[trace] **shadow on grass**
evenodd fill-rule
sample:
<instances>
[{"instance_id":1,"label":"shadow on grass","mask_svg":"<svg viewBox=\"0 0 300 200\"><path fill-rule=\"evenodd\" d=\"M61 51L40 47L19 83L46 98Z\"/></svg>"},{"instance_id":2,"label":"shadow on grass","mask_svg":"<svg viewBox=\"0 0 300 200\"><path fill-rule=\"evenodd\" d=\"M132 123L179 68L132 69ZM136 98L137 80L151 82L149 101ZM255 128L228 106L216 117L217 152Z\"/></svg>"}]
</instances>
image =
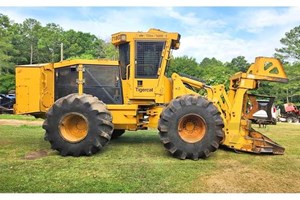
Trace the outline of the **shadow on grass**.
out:
<instances>
[{"instance_id":1,"label":"shadow on grass","mask_svg":"<svg viewBox=\"0 0 300 200\"><path fill-rule=\"evenodd\" d=\"M157 134L153 134L153 132L151 132L147 133L147 131L139 132L132 132L128 131L118 138L114 139L109 142L112 144L161 144L160 141L158 133Z\"/></svg>"}]
</instances>

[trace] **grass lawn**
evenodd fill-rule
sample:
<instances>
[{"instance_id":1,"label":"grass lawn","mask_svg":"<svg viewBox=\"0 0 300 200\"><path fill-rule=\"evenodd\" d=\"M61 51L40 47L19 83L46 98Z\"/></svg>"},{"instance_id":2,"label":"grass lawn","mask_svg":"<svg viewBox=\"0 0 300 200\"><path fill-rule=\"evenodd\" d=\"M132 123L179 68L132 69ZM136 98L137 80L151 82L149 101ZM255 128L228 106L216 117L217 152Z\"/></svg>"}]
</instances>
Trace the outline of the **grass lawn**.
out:
<instances>
[{"instance_id":1,"label":"grass lawn","mask_svg":"<svg viewBox=\"0 0 300 200\"><path fill-rule=\"evenodd\" d=\"M286 148L285 156L268 156L245 154L238 154L231 151L220 149L207 159L197 161L176 159L169 155L160 142L156 130L150 131L128 132L116 140L110 142L103 151L93 156L76 158L59 156L55 151L50 150L50 144L43 140L44 132L40 126L0 126L0 193L28 192L39 193L64 192L109 193L214 193L241 192L245 193L280 192L300 193L300 125L280 123L278 125L265 128L259 128L254 124L254 128L264 133Z\"/></svg>"},{"instance_id":2,"label":"grass lawn","mask_svg":"<svg viewBox=\"0 0 300 200\"><path fill-rule=\"evenodd\" d=\"M43 120L41 119L36 119L34 116L30 115L21 115L5 114L1 114L0 117L0 119L6 119L21 120L26 120L30 121Z\"/></svg>"}]
</instances>

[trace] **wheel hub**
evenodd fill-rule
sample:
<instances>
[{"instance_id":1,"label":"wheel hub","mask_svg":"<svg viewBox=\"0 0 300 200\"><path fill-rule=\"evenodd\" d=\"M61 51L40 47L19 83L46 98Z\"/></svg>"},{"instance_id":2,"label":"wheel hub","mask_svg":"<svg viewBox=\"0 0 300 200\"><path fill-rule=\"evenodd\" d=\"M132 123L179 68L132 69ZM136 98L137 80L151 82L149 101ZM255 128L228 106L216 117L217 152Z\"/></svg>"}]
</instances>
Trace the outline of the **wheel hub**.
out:
<instances>
[{"instance_id":1,"label":"wheel hub","mask_svg":"<svg viewBox=\"0 0 300 200\"><path fill-rule=\"evenodd\" d=\"M178 133L182 140L189 143L195 143L201 140L204 136L206 132L206 123L203 118L196 114L189 114L180 118L178 125Z\"/></svg>"},{"instance_id":2,"label":"wheel hub","mask_svg":"<svg viewBox=\"0 0 300 200\"><path fill-rule=\"evenodd\" d=\"M59 124L60 135L66 140L70 142L74 143L78 142L82 140L87 136L88 130L88 123L86 118L82 115L78 113L70 113L64 116L63 116Z\"/></svg>"}]
</instances>

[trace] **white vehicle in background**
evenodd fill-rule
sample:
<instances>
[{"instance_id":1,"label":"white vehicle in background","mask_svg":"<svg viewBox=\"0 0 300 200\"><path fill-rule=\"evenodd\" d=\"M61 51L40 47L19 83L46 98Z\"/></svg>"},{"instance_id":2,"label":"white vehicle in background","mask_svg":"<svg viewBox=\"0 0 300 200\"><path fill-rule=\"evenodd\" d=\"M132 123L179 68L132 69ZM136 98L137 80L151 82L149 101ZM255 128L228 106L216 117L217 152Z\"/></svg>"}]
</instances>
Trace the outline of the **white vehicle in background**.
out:
<instances>
[{"instance_id":1,"label":"white vehicle in background","mask_svg":"<svg viewBox=\"0 0 300 200\"><path fill-rule=\"evenodd\" d=\"M252 121L254 123L266 125L269 124L276 125L277 122L278 114L277 110L274 104L275 97L264 97L266 98L256 100L257 104L257 111L251 116L253 116Z\"/></svg>"}]
</instances>

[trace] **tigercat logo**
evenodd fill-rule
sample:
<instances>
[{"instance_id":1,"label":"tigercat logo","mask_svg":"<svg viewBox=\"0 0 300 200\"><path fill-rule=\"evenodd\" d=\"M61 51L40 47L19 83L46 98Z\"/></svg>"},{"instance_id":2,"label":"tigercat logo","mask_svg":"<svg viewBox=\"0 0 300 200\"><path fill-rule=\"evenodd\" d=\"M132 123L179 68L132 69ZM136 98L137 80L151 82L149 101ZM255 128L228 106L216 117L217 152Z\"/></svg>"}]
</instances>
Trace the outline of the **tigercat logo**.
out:
<instances>
[{"instance_id":1,"label":"tigercat logo","mask_svg":"<svg viewBox=\"0 0 300 200\"><path fill-rule=\"evenodd\" d=\"M136 87L136 92L142 93L145 92L153 92L153 88L140 88Z\"/></svg>"}]
</instances>

